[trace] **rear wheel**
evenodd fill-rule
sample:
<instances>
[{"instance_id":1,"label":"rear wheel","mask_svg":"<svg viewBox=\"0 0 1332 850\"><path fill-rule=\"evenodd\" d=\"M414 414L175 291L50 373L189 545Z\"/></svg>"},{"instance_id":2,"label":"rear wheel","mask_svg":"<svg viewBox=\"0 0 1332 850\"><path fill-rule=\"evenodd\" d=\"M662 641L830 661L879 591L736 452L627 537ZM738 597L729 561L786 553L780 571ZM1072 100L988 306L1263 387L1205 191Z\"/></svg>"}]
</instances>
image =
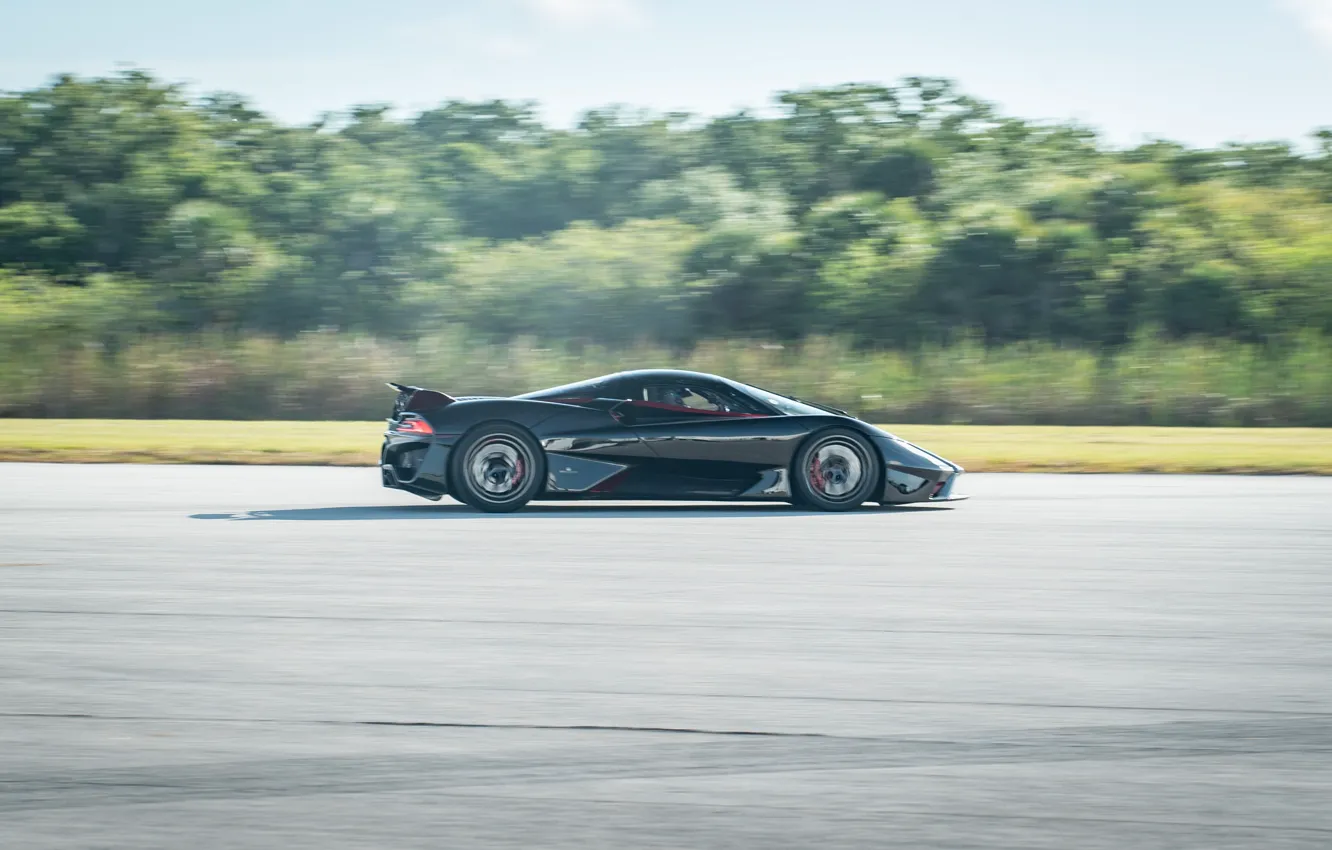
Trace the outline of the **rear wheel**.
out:
<instances>
[{"instance_id":1,"label":"rear wheel","mask_svg":"<svg viewBox=\"0 0 1332 850\"><path fill-rule=\"evenodd\" d=\"M479 426L463 438L453 450L450 460L450 478L455 495L460 501L485 512L501 513L518 510L541 492L546 476L546 467L544 453L535 438L523 428L504 423L492 423Z\"/></svg>"},{"instance_id":2,"label":"rear wheel","mask_svg":"<svg viewBox=\"0 0 1332 850\"><path fill-rule=\"evenodd\" d=\"M820 432L809 439L796 455L791 473L793 501L800 506L826 511L843 511L852 510L874 495L880 476L877 454L865 438L849 430L838 428Z\"/></svg>"}]
</instances>

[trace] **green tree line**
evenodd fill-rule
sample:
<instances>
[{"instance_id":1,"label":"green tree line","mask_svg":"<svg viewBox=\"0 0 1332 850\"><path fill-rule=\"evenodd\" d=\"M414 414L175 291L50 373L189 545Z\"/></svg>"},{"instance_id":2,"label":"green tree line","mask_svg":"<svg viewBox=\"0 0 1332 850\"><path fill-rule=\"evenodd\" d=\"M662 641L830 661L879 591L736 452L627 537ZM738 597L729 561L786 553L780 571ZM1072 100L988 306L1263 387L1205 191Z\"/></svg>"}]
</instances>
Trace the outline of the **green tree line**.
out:
<instances>
[{"instance_id":1,"label":"green tree line","mask_svg":"<svg viewBox=\"0 0 1332 850\"><path fill-rule=\"evenodd\" d=\"M453 325L497 341L521 335L610 346L640 344L687 348L709 339L838 337L861 347L907 351L972 339L987 347L1036 341L1110 352L1144 334L1270 346L1299 335L1332 333L1332 131L1320 131L1306 149L1283 141L1196 149L1166 141L1113 149L1086 128L1011 118L945 80L912 78L891 86L855 85L779 93L772 114L739 113L712 119L611 108L588 111L572 129L552 128L529 103L452 101L403 119L385 105L363 105L307 125L282 124L231 93L197 98L141 70L100 78L57 77L41 88L0 95L0 336L120 346L143 334L213 332L289 337L322 328L408 341Z\"/></svg>"}]
</instances>

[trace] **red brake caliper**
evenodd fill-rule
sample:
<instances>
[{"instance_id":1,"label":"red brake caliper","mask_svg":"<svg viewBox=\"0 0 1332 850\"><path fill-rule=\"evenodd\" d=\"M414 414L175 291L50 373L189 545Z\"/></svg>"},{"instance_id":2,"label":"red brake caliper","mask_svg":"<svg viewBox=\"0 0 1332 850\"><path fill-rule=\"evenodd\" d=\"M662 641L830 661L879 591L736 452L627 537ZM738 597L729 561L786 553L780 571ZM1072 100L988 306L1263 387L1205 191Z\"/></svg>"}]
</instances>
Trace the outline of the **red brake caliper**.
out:
<instances>
[{"instance_id":1,"label":"red brake caliper","mask_svg":"<svg viewBox=\"0 0 1332 850\"><path fill-rule=\"evenodd\" d=\"M816 455L811 462L809 476L812 487L822 493L825 488L822 477L819 473L820 471L818 459Z\"/></svg>"}]
</instances>

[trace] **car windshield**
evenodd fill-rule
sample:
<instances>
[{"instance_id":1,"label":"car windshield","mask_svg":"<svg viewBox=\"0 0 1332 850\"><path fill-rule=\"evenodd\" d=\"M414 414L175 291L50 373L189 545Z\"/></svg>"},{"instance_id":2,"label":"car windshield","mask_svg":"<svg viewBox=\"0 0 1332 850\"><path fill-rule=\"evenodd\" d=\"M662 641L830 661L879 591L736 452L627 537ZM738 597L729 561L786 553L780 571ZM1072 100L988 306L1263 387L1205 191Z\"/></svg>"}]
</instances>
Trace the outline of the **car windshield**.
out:
<instances>
[{"instance_id":1,"label":"car windshield","mask_svg":"<svg viewBox=\"0 0 1332 850\"><path fill-rule=\"evenodd\" d=\"M746 384L735 382L735 385L750 395L788 415L828 414L830 411L815 406L765 389Z\"/></svg>"}]
</instances>

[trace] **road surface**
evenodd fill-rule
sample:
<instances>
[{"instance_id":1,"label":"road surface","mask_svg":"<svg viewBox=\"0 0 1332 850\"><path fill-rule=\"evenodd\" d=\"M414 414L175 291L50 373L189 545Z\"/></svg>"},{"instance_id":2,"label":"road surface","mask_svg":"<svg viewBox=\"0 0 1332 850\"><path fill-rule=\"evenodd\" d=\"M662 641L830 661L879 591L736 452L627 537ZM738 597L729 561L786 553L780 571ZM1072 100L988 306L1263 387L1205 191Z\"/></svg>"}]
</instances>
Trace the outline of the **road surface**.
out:
<instances>
[{"instance_id":1,"label":"road surface","mask_svg":"<svg viewBox=\"0 0 1332 850\"><path fill-rule=\"evenodd\" d=\"M827 516L782 507L539 505L514 516L488 516L379 489L375 469L26 465L0 465L0 846L8 848L283 848L988 848L1328 848L1332 832L1332 478L966 475L971 502Z\"/></svg>"}]
</instances>

